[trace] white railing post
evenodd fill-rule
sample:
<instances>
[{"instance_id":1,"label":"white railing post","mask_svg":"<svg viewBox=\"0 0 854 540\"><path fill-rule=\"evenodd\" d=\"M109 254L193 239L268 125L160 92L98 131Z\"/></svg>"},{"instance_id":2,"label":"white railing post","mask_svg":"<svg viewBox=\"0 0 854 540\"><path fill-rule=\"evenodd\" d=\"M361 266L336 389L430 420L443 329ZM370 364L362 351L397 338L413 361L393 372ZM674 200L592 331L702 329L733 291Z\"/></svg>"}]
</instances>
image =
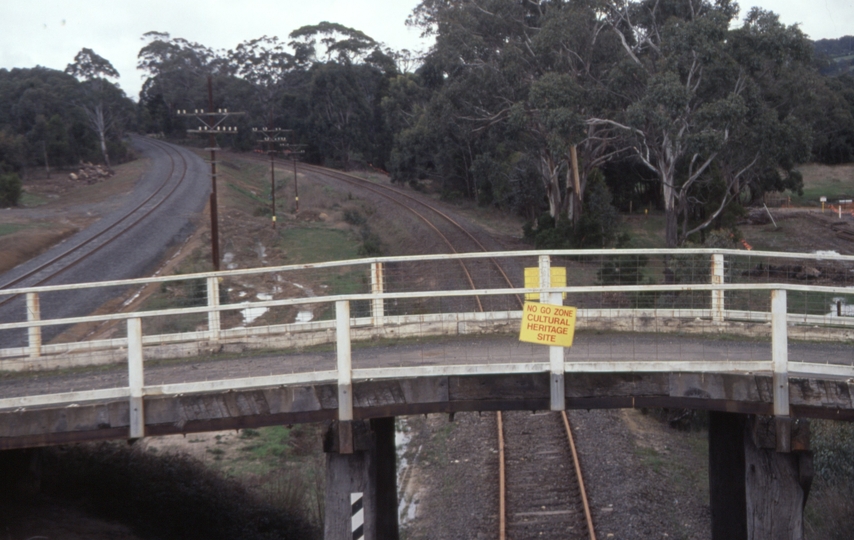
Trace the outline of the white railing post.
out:
<instances>
[{"instance_id":1,"label":"white railing post","mask_svg":"<svg viewBox=\"0 0 854 540\"><path fill-rule=\"evenodd\" d=\"M28 352L30 358L37 358L41 356L42 340L42 332L40 326L32 326L28 328L28 344L29 348ZM27 318L28 322L33 322L40 321L40 302L38 294L32 292L26 294L26 298Z\"/></svg>"},{"instance_id":2,"label":"white railing post","mask_svg":"<svg viewBox=\"0 0 854 540\"><path fill-rule=\"evenodd\" d=\"M711 293L711 318L714 323L721 323L724 321L724 290L713 290ZM713 254L711 258L711 284L716 285L722 285L724 282L724 258L723 254Z\"/></svg>"},{"instance_id":3,"label":"white railing post","mask_svg":"<svg viewBox=\"0 0 854 540\"><path fill-rule=\"evenodd\" d=\"M144 377L141 318L132 318L127 320L128 362L128 382L130 390L130 401L129 405L130 419L130 439L138 439L144 437L144 420L143 397Z\"/></svg>"},{"instance_id":4,"label":"white railing post","mask_svg":"<svg viewBox=\"0 0 854 540\"><path fill-rule=\"evenodd\" d=\"M772 328L772 352L773 374L773 411L775 416L789 417L788 365L787 320L787 294L785 290L773 290L771 294Z\"/></svg>"},{"instance_id":5,"label":"white railing post","mask_svg":"<svg viewBox=\"0 0 854 540\"><path fill-rule=\"evenodd\" d=\"M207 277L207 304L210 311L208 311L208 321L209 339L212 341L218 341L220 336L221 324L221 318L220 313L216 308L220 306L219 291L219 277Z\"/></svg>"},{"instance_id":6,"label":"white railing post","mask_svg":"<svg viewBox=\"0 0 854 540\"><path fill-rule=\"evenodd\" d=\"M554 411L560 411L565 409L565 378L564 347L549 346L550 370L550 409ZM539 281L540 287L551 287L551 281L550 256L539 256ZM562 294L540 292L540 302L555 305L562 305Z\"/></svg>"},{"instance_id":7,"label":"white railing post","mask_svg":"<svg viewBox=\"0 0 854 540\"><path fill-rule=\"evenodd\" d=\"M787 294L785 290L773 290L771 294L772 329L773 397L773 411L775 418L776 451L786 453L791 452L791 438L792 422L790 416L790 401L788 379L787 316Z\"/></svg>"},{"instance_id":8,"label":"white railing post","mask_svg":"<svg viewBox=\"0 0 854 540\"><path fill-rule=\"evenodd\" d=\"M371 292L374 294L382 294L384 291L383 276L383 264L375 262L371 264ZM372 310L373 326L384 326L384 301L381 299L372 299Z\"/></svg>"},{"instance_id":9,"label":"white railing post","mask_svg":"<svg viewBox=\"0 0 854 540\"><path fill-rule=\"evenodd\" d=\"M339 450L341 454L353 453L352 432L350 428L353 417L352 367L350 332L350 306L348 301L336 301L336 337L338 384L338 407L339 433Z\"/></svg>"},{"instance_id":10,"label":"white railing post","mask_svg":"<svg viewBox=\"0 0 854 540\"><path fill-rule=\"evenodd\" d=\"M549 287L551 283L550 256L546 255L541 255L539 258L539 281L540 287ZM549 303L549 293L540 292L540 303Z\"/></svg>"}]
</instances>

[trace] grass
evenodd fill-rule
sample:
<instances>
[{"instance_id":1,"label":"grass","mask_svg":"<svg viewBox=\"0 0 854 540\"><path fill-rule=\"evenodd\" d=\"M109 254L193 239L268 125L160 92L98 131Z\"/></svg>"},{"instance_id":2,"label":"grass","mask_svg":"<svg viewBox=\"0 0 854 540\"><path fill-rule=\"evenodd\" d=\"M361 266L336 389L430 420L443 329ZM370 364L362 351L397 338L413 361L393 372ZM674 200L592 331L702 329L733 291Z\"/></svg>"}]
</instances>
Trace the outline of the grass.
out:
<instances>
[{"instance_id":1,"label":"grass","mask_svg":"<svg viewBox=\"0 0 854 540\"><path fill-rule=\"evenodd\" d=\"M41 206L46 204L51 201L46 197L39 195L32 194L25 191L21 195L19 202L19 206L29 208Z\"/></svg>"},{"instance_id":2,"label":"grass","mask_svg":"<svg viewBox=\"0 0 854 540\"><path fill-rule=\"evenodd\" d=\"M639 447L635 449L635 453L640 459L643 466L652 470L657 474L661 474L666 465L666 460L660 453L653 448L647 447Z\"/></svg>"},{"instance_id":3,"label":"grass","mask_svg":"<svg viewBox=\"0 0 854 540\"><path fill-rule=\"evenodd\" d=\"M840 199L854 199L854 166L850 165L830 166L815 164L810 164L799 167L804 179L803 196L796 193L785 193L792 197L792 204L799 205L820 206L820 197L825 196L830 203Z\"/></svg>"},{"instance_id":4,"label":"grass","mask_svg":"<svg viewBox=\"0 0 854 540\"><path fill-rule=\"evenodd\" d=\"M20 230L27 228L23 225L13 224L0 224L0 236L11 234Z\"/></svg>"},{"instance_id":5,"label":"grass","mask_svg":"<svg viewBox=\"0 0 854 540\"><path fill-rule=\"evenodd\" d=\"M281 229L279 243L282 248L287 251L289 262L300 263L308 263L358 258L358 246L354 238L347 232L338 230L316 227L298 227L298 228Z\"/></svg>"},{"instance_id":6,"label":"grass","mask_svg":"<svg viewBox=\"0 0 854 540\"><path fill-rule=\"evenodd\" d=\"M626 227L632 238L626 248L641 249L653 249L665 247L664 231L665 223L665 217L663 213L651 213L647 215L640 215L624 216Z\"/></svg>"}]
</instances>

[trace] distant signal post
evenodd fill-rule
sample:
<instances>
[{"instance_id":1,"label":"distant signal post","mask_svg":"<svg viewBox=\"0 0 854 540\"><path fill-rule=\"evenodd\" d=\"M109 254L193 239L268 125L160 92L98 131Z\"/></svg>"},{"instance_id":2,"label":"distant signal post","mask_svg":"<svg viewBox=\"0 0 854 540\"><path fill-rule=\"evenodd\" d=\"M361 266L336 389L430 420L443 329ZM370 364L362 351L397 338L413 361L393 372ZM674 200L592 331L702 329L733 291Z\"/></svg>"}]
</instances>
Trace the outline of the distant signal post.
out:
<instances>
[{"instance_id":1,"label":"distant signal post","mask_svg":"<svg viewBox=\"0 0 854 540\"><path fill-rule=\"evenodd\" d=\"M212 259L214 271L220 270L220 255L218 226L216 153L217 149L216 134L237 134L237 128L221 125L231 116L242 115L244 112L230 112L226 109L214 110L212 87L212 79L209 75L207 79L208 91L208 110L200 109L190 110L178 110L178 116L196 117L202 125L196 129L188 129L187 132L193 134L207 134L209 138L209 147L204 149L210 151L211 175L211 193L210 198Z\"/></svg>"},{"instance_id":2,"label":"distant signal post","mask_svg":"<svg viewBox=\"0 0 854 540\"><path fill-rule=\"evenodd\" d=\"M276 196L274 165L274 158L280 147L287 144L287 138L282 134L293 131L279 128L253 128L253 132L263 137L258 141L266 146L266 150L270 157L271 193L271 200L272 226L275 230L277 221ZM296 169L294 173L296 180Z\"/></svg>"}]
</instances>

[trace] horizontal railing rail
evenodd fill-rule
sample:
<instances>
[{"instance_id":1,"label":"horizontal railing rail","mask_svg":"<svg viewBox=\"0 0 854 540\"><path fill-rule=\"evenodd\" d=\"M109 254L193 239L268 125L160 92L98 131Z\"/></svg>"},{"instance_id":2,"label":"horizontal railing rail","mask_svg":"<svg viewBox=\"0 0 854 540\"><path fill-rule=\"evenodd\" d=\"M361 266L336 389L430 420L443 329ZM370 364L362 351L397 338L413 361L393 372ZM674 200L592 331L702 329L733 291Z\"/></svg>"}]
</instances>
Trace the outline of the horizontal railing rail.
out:
<instances>
[{"instance_id":1,"label":"horizontal railing rail","mask_svg":"<svg viewBox=\"0 0 854 540\"><path fill-rule=\"evenodd\" d=\"M788 416L788 374L854 378L853 357L835 365L788 361L789 327L798 329L797 339L853 339L850 335L827 334L835 329L850 333L854 317L842 313L842 303L854 297L854 256L695 249L687 250L586 250L528 251L375 258L104 282L0 290L0 296L27 296L26 309L20 320L0 323L0 331L27 331L27 346L0 348L0 370L23 370L119 361L128 363L128 385L115 388L0 398L0 409L54 406L94 400L130 399L132 413L131 438L144 435L143 397L319 383L337 383L339 390L339 419L352 419L352 383L362 380L481 374L551 373L553 409L562 408L563 377L566 373L663 372L770 373L774 378L774 414ZM755 323L768 330L753 335L771 339L766 357L737 360L697 358L691 359L567 360L563 347L551 347L546 361L491 362L471 361L395 367L352 367L351 340L390 336L400 338L450 334L518 332L522 311L503 304L486 311L460 310L459 302L473 297L502 299L516 297L559 303L579 301L579 328L610 329L627 332L737 333L744 323ZM191 344L178 355L191 354L198 346L255 340L258 347L286 349L321 343L336 343L336 369L146 386L144 358L167 358L176 344ZM204 305L136 308L130 311L58 318L42 317L42 299L52 294L86 288L137 287L192 282L204 282ZM301 274L334 284L346 278L352 291L243 301L221 301L222 281L262 275L277 283ZM504 286L472 290L454 281L450 263L500 260L519 267L537 267L538 282ZM236 311L305 308L334 309L334 319L224 327L223 316ZM126 337L41 344L41 328L65 326L126 323ZM143 335L143 321L206 315L204 327L189 331ZM441 273L432 289L418 285L432 268ZM551 270L562 268L567 281L552 283ZM682 321L650 330L649 320ZM658 266L648 267L649 258L656 258ZM356 304L362 311L350 314Z\"/></svg>"}]
</instances>

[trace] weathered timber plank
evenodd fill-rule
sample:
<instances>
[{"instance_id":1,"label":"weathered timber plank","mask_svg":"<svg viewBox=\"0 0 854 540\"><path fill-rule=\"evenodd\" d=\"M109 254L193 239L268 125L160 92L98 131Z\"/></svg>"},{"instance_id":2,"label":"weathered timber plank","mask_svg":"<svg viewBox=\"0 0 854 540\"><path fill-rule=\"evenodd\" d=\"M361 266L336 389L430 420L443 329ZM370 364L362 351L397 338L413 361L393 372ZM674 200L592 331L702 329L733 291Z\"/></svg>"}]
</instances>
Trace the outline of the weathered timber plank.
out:
<instances>
[{"instance_id":1,"label":"weathered timber plank","mask_svg":"<svg viewBox=\"0 0 854 540\"><path fill-rule=\"evenodd\" d=\"M670 375L670 385L669 396L674 397L689 397L722 400L759 402L773 402L772 385L772 380L769 376L749 375L714 374L691 373L675 373Z\"/></svg>"},{"instance_id":2,"label":"weathered timber plank","mask_svg":"<svg viewBox=\"0 0 854 540\"><path fill-rule=\"evenodd\" d=\"M449 382L447 377L394 380L368 381L354 384L354 408L366 408L405 404L428 403L441 403L449 401Z\"/></svg>"},{"instance_id":3,"label":"weathered timber plank","mask_svg":"<svg viewBox=\"0 0 854 540\"><path fill-rule=\"evenodd\" d=\"M849 409L854 408L854 400L852 400L852 385L847 381L841 381L795 378L789 378L790 404L795 405L806 405L822 407Z\"/></svg>"},{"instance_id":4,"label":"weathered timber plank","mask_svg":"<svg viewBox=\"0 0 854 540\"><path fill-rule=\"evenodd\" d=\"M506 401L547 398L550 394L550 384L549 375L545 373L535 374L499 375L473 376L459 376L449 377L449 397L452 402L462 401L491 400L499 399Z\"/></svg>"},{"instance_id":5,"label":"weathered timber plank","mask_svg":"<svg viewBox=\"0 0 854 540\"><path fill-rule=\"evenodd\" d=\"M634 373L601 374L587 373L566 373L565 378L565 397L570 398L603 397L616 396L624 397L631 396L648 396L653 395L666 396L670 394L669 374L651 373L646 374Z\"/></svg>"},{"instance_id":6,"label":"weathered timber plank","mask_svg":"<svg viewBox=\"0 0 854 540\"><path fill-rule=\"evenodd\" d=\"M263 416L315 412L335 409L337 405L337 397L333 400L328 397L335 393L332 384L311 387L279 388L230 392L216 394L196 395L146 397L145 402L146 424L174 424L180 429L185 424L196 421L205 421L242 416Z\"/></svg>"},{"instance_id":7,"label":"weathered timber plank","mask_svg":"<svg viewBox=\"0 0 854 540\"><path fill-rule=\"evenodd\" d=\"M129 422L128 401L122 401L61 408L46 408L11 411L0 415L0 436L7 437L15 437L34 436L50 433L80 431L93 431L114 427L129 428Z\"/></svg>"},{"instance_id":8,"label":"weathered timber plank","mask_svg":"<svg viewBox=\"0 0 854 540\"><path fill-rule=\"evenodd\" d=\"M234 430L282 425L323 422L332 420L335 416L334 411L314 411L267 415L237 417L190 421L182 425L170 424L146 425L146 436L160 436L164 435L198 433L202 432Z\"/></svg>"}]
</instances>

